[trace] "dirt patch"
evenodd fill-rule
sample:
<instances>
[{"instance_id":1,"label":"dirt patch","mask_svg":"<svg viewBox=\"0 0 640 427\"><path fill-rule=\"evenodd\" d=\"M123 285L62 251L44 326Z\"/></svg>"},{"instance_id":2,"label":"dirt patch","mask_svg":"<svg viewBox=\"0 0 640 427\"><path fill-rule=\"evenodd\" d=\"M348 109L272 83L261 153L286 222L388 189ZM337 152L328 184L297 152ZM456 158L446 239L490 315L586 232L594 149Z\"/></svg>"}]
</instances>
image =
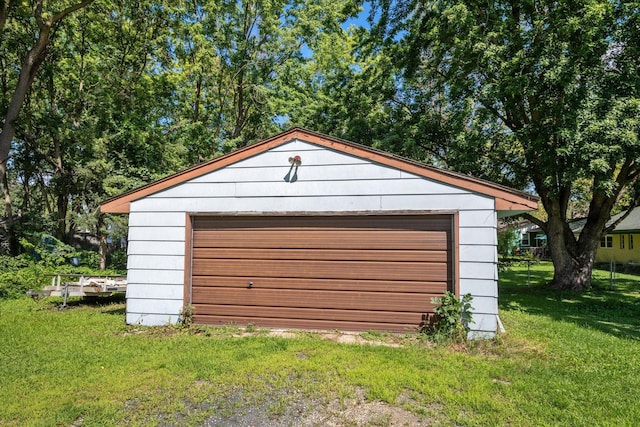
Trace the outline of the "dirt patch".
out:
<instances>
[{"instance_id":1,"label":"dirt patch","mask_svg":"<svg viewBox=\"0 0 640 427\"><path fill-rule=\"evenodd\" d=\"M272 329L267 332L267 336L287 338L293 338L297 337L299 333L313 334L320 338L340 343L351 344L396 347L403 347L403 342L407 339L397 334L382 334L372 337L368 336L367 333L345 332L313 331L315 332L284 330ZM251 334L243 334L246 336Z\"/></svg>"},{"instance_id":2,"label":"dirt patch","mask_svg":"<svg viewBox=\"0 0 640 427\"><path fill-rule=\"evenodd\" d=\"M367 401L364 396L364 391L358 390L354 398L341 400L335 399L328 403L322 403L317 400L296 396L285 390L272 393L268 400L257 405L245 404L238 405L238 397L235 398L235 411L231 416L215 415L208 418L202 427L216 427L227 426L250 427L318 426L337 427L384 426L427 426L431 424L428 419L423 419L403 408L378 401Z\"/></svg>"},{"instance_id":3,"label":"dirt patch","mask_svg":"<svg viewBox=\"0 0 640 427\"><path fill-rule=\"evenodd\" d=\"M394 342L389 339L371 339L365 338L359 334L347 333L323 333L319 335L323 338L340 343L351 344L369 345L378 346L399 347L403 346L400 343Z\"/></svg>"}]
</instances>

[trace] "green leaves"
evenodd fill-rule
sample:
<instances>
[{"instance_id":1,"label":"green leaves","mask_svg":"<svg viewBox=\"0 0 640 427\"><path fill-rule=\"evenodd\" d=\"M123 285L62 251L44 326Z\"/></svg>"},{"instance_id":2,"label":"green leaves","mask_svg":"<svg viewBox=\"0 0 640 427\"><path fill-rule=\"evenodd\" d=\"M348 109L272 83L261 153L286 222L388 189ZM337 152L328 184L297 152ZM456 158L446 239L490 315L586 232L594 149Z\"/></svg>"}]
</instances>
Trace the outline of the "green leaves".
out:
<instances>
[{"instance_id":1,"label":"green leaves","mask_svg":"<svg viewBox=\"0 0 640 427\"><path fill-rule=\"evenodd\" d=\"M459 299L452 292L446 291L442 297L432 298L432 303L437 304L434 310L436 316L435 322L428 331L433 335L435 339L446 339L455 342L463 342L467 340L467 336L470 330L470 324L473 323L472 316L472 312L474 309L471 305L472 295L468 293L464 295Z\"/></svg>"},{"instance_id":2,"label":"green leaves","mask_svg":"<svg viewBox=\"0 0 640 427\"><path fill-rule=\"evenodd\" d=\"M421 117L431 118L416 122L401 116L395 117L418 129L403 144L409 147L417 142L420 134L431 136L420 141L420 146L440 159L442 165L519 188L535 188L556 229L568 230L571 200L590 198L589 212L580 211L589 218L582 238L576 240L570 232L558 232L549 239L552 256L559 259L571 255L577 264L593 257L586 252L595 250L600 232L620 194L636 184L640 176L639 111L640 88L638 39L640 14L636 5L615 1L587 0L575 3L541 2L495 2L487 4L464 0L422 2L415 0L402 0L397 2L376 2L383 18L394 16L400 20L381 21L376 31L394 38L400 72L404 72L404 79L393 99L404 97L403 109L422 112ZM585 195L584 182L591 184Z\"/></svg>"},{"instance_id":3,"label":"green leaves","mask_svg":"<svg viewBox=\"0 0 640 427\"><path fill-rule=\"evenodd\" d=\"M124 2L111 0L96 0L91 6L66 17L52 35L48 54L29 90L27 100L16 123L17 133L11 144L9 171L10 188L18 225L46 230L66 241L80 224L99 233L98 204L107 198L243 146L274 133L288 124L287 118L297 116L296 122L309 125L303 114L316 96L305 87L336 69L349 70L354 40L342 43L344 19L357 13L359 1L355 0L338 5L329 0L163 1ZM0 111L4 115L18 76L16 71L39 29L30 4L10 2L0 28ZM75 1L45 2L44 8L69 6ZM329 53L338 44L344 45L334 56ZM314 61L324 54L327 60Z\"/></svg>"}]
</instances>

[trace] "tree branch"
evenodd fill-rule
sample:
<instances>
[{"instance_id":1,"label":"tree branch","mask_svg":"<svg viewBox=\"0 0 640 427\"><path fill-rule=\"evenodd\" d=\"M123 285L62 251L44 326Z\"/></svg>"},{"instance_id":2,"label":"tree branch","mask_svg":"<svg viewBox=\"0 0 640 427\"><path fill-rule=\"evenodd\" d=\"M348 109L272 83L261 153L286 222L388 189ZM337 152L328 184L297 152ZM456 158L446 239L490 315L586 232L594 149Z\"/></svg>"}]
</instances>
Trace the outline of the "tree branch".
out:
<instances>
[{"instance_id":1,"label":"tree branch","mask_svg":"<svg viewBox=\"0 0 640 427\"><path fill-rule=\"evenodd\" d=\"M46 24L51 25L64 18L69 14L86 6L92 3L95 0L83 0L81 2L71 6L54 15Z\"/></svg>"},{"instance_id":2,"label":"tree branch","mask_svg":"<svg viewBox=\"0 0 640 427\"><path fill-rule=\"evenodd\" d=\"M0 34L3 30L11 10L15 5L15 2L11 0L4 0L2 1L2 5L0 8Z\"/></svg>"},{"instance_id":3,"label":"tree branch","mask_svg":"<svg viewBox=\"0 0 640 427\"><path fill-rule=\"evenodd\" d=\"M502 121L508 128L514 132L518 131L518 127L513 123L506 117L503 115L494 107L485 103L484 101L480 100L480 102L484 108L485 108Z\"/></svg>"},{"instance_id":4,"label":"tree branch","mask_svg":"<svg viewBox=\"0 0 640 427\"><path fill-rule=\"evenodd\" d=\"M54 170L57 169L57 165L51 155L45 152L40 149L35 137L20 129L16 129L16 135L25 142L28 147L34 152L42 158L45 162L51 166Z\"/></svg>"},{"instance_id":5,"label":"tree branch","mask_svg":"<svg viewBox=\"0 0 640 427\"><path fill-rule=\"evenodd\" d=\"M34 10L34 16L36 20L39 30L43 31L42 30L45 26L45 24L42 19L42 14L43 2L44 1L40 0L36 3Z\"/></svg>"},{"instance_id":6,"label":"tree branch","mask_svg":"<svg viewBox=\"0 0 640 427\"><path fill-rule=\"evenodd\" d=\"M546 233L547 235L548 231L547 223L532 215L528 213L524 213L520 216L530 221L542 229L542 231Z\"/></svg>"}]
</instances>

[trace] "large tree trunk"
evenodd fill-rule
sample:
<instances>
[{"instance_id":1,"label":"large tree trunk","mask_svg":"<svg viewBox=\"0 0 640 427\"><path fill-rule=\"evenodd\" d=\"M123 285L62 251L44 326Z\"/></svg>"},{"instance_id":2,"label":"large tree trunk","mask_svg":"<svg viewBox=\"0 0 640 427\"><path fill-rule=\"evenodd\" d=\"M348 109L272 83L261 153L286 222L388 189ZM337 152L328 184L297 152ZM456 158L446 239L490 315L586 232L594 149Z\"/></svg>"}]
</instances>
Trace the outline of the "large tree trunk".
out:
<instances>
[{"instance_id":1,"label":"large tree trunk","mask_svg":"<svg viewBox=\"0 0 640 427\"><path fill-rule=\"evenodd\" d=\"M45 32L41 32L40 38L29 52L23 64L19 75L18 82L4 117L4 123L0 133L0 177L2 183L6 214L7 232L8 232L10 251L13 255L17 253L17 240L15 230L15 220L13 216L13 212L9 188L9 184L7 180L7 165L12 141L16 131L15 123L23 104L28 89L31 85L36 73L46 54L46 48L49 37L49 29L48 26Z\"/></svg>"},{"instance_id":2,"label":"large tree trunk","mask_svg":"<svg viewBox=\"0 0 640 427\"><path fill-rule=\"evenodd\" d=\"M571 228L567 216L568 197L569 193L568 189L560 192L560 197L554 198L542 197L549 218L542 228L546 231L548 248L554 265L554 276L551 285L557 289L575 291L583 291L591 287L591 277L596 254L602 234L619 191L613 194L606 195L601 192L594 194L586 221L577 239Z\"/></svg>"},{"instance_id":3,"label":"large tree trunk","mask_svg":"<svg viewBox=\"0 0 640 427\"><path fill-rule=\"evenodd\" d=\"M596 253L596 248L585 248L574 256L567 256L565 251L550 251L554 267L554 276L551 284L553 288L574 291L582 291L591 287L591 276Z\"/></svg>"}]
</instances>

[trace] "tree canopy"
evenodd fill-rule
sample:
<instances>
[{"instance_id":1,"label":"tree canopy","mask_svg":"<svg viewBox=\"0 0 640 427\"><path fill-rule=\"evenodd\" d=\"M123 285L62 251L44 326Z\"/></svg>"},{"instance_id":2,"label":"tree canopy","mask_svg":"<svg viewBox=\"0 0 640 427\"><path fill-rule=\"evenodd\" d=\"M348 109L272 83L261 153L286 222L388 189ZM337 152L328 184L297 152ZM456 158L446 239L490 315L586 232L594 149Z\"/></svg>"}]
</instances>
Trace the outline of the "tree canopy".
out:
<instances>
[{"instance_id":1,"label":"tree canopy","mask_svg":"<svg viewBox=\"0 0 640 427\"><path fill-rule=\"evenodd\" d=\"M393 53L403 65L404 86L420 96L410 98L412 102L437 101L444 135L443 145L434 145L432 150L444 153L450 166L520 187L532 186L539 195L548 216L545 221L530 216L546 233L555 269L554 284L559 287L579 290L588 286L600 236L614 206L621 194L637 184L640 171L640 85L637 42L639 12L637 3L592 0L575 2L533 1L403 1L378 3L381 18L376 29L378 40L392 40ZM577 238L569 228L571 201L584 196L584 182L588 185L587 222ZM635 204L638 198L634 193L630 201Z\"/></svg>"},{"instance_id":2,"label":"tree canopy","mask_svg":"<svg viewBox=\"0 0 640 427\"><path fill-rule=\"evenodd\" d=\"M88 230L104 238L111 233L115 239L126 225L121 218L105 217L98 212L99 203L106 198L252 142L285 127L293 104L300 104L300 98L288 98L292 76L332 48L317 41L343 34L343 22L358 12L358 2L344 2L338 7L328 0L156 1L127 2L118 0L72 1L62 2L2 2L0 10L0 106L3 128L0 138L0 152L5 203L1 211L12 238L10 251L20 250L14 246L19 234L45 230L68 243L78 229Z\"/></svg>"},{"instance_id":3,"label":"tree canopy","mask_svg":"<svg viewBox=\"0 0 640 427\"><path fill-rule=\"evenodd\" d=\"M591 0L563 3L544 1L383 0L334 2L329 0L162 0L158 1L82 0L14 2L0 1L0 160L5 204L1 212L13 237L32 231L47 231L68 243L79 228L116 239L125 226L122 219L101 215L96 207L106 198L242 146L295 124L512 186L538 192L547 216L530 218L545 230L555 266L555 285L577 290L587 286L600 236L616 203L632 206L638 202L640 103L640 46L640 7L637 2ZM578 213L588 218L578 237L569 230L568 222ZM370 8L369 21L363 22L363 5Z\"/></svg>"}]
</instances>

